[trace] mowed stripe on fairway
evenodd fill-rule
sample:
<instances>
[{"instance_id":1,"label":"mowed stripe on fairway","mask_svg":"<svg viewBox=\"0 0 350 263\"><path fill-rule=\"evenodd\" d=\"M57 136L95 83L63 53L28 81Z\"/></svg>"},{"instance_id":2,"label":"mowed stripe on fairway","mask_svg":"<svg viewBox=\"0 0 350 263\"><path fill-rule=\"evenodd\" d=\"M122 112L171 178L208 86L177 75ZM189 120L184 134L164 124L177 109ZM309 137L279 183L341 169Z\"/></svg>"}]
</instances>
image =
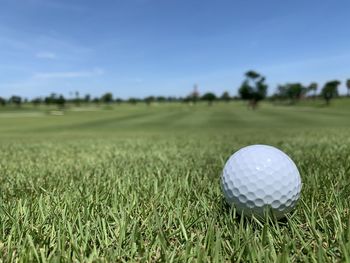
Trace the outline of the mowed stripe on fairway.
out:
<instances>
[{"instance_id":1,"label":"mowed stripe on fairway","mask_svg":"<svg viewBox=\"0 0 350 263\"><path fill-rule=\"evenodd\" d=\"M234 102L230 103L216 103L212 106L202 103L192 106L185 104L139 105L124 105L111 107L107 110L103 108L92 111L77 111L73 108L65 111L63 116L52 116L38 110L37 114L41 114L41 118L33 117L0 118L0 131L4 136L17 137L37 136L41 134L50 135L73 132L77 134L90 133L113 133L117 136L126 133L130 134L144 132L150 133L177 132L189 132L193 133L218 129L227 131L239 129L262 129L308 127L312 128L319 127L350 127L349 114L344 106L339 108L335 107L325 108L306 106L276 106L266 103L261 104L257 110L250 110L243 102ZM20 115L25 112L22 110L17 113Z\"/></svg>"}]
</instances>

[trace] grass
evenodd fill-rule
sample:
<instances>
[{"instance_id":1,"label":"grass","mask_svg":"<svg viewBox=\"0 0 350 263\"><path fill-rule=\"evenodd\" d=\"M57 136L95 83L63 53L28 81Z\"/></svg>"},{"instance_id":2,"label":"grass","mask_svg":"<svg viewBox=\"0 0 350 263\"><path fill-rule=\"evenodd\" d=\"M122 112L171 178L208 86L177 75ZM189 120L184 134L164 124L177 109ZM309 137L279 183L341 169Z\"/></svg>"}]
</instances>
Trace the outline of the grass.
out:
<instances>
[{"instance_id":1,"label":"grass","mask_svg":"<svg viewBox=\"0 0 350 263\"><path fill-rule=\"evenodd\" d=\"M15 261L66 262L71 261L100 262L109 261L128 262L132 261L203 262L328 262L333 261L350 262L350 120L350 100L334 101L331 107L319 107L319 103L304 104L292 107L264 104L255 112L248 110L241 102L208 106L204 104L194 106L171 104L144 106L119 105L104 109L91 107L69 108L62 117L50 115L45 107L33 110L29 105L20 110L12 109L0 110L0 258L7 262ZM220 173L227 158L240 147L257 143L274 145L289 154L299 167L303 182L301 199L296 209L285 220L264 222L240 217L224 202L220 188ZM31 116L23 113L36 112Z\"/></svg>"}]
</instances>

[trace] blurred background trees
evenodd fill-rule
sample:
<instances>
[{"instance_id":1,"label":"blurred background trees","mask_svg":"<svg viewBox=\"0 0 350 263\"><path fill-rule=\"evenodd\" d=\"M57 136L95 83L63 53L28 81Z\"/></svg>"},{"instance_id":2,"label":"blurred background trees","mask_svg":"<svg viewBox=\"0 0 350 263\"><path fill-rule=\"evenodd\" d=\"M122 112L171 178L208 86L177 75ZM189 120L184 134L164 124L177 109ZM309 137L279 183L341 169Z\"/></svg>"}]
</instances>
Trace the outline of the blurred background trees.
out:
<instances>
[{"instance_id":1,"label":"blurred background trees","mask_svg":"<svg viewBox=\"0 0 350 263\"><path fill-rule=\"evenodd\" d=\"M308 86L299 82L289 83L278 85L273 95L268 96L268 87L265 77L256 71L251 70L244 73L244 79L237 92L239 97L230 95L228 91L224 91L220 96L211 91L205 93L201 96L196 83L189 95L184 97L167 96L147 96L143 98L132 97L125 99L119 98L115 98L111 91L96 97L92 97L89 93L81 97L79 91L69 93L69 97L65 98L62 94L51 93L48 97L36 97L29 100L18 95L12 95L10 98L0 97L0 106L3 107L9 105L9 107L13 106L18 109L23 105L31 104L36 108L42 105L58 107L60 109L73 106L78 107L82 105L91 106L91 105L98 106L102 103L106 104L110 104L114 103L119 104L126 103L134 105L140 102L150 105L154 103L175 102L184 102L193 105L200 101L205 102L211 107L215 101L226 102L233 100L241 99L248 102L249 107L256 109L258 103L268 97L271 102L284 104L293 105L302 100L312 99L316 101L324 100L326 105L329 105L331 100L336 97L346 96L350 97L350 78L344 81L347 90L347 94L340 95L338 90L341 82L337 80L327 81L318 93L319 84L315 82L311 82Z\"/></svg>"},{"instance_id":2,"label":"blurred background trees","mask_svg":"<svg viewBox=\"0 0 350 263\"><path fill-rule=\"evenodd\" d=\"M239 92L241 99L248 101L249 104L252 109L255 109L257 106L259 101L260 101L266 98L268 86L265 82L265 77L256 72L251 70L245 73L245 79L239 89Z\"/></svg>"},{"instance_id":3,"label":"blurred background trees","mask_svg":"<svg viewBox=\"0 0 350 263\"><path fill-rule=\"evenodd\" d=\"M286 83L288 84L280 85L278 86L277 91L277 97L280 99L284 100L288 100L290 104L293 104L297 102L307 94L308 89L305 87L300 83Z\"/></svg>"},{"instance_id":4,"label":"blurred background trees","mask_svg":"<svg viewBox=\"0 0 350 263\"><path fill-rule=\"evenodd\" d=\"M5 106L6 104L6 99L1 97L0 98L0 106Z\"/></svg>"},{"instance_id":5,"label":"blurred background trees","mask_svg":"<svg viewBox=\"0 0 350 263\"><path fill-rule=\"evenodd\" d=\"M223 93L220 98L222 101L229 102L231 99L230 95L228 91L227 91L223 92Z\"/></svg>"},{"instance_id":6,"label":"blurred background trees","mask_svg":"<svg viewBox=\"0 0 350 263\"><path fill-rule=\"evenodd\" d=\"M330 81L325 83L322 89L321 94L324 99L325 100L327 105L329 105L332 98L339 96L338 95L338 86L339 86L341 82L337 80L333 80L335 81Z\"/></svg>"},{"instance_id":7,"label":"blurred background trees","mask_svg":"<svg viewBox=\"0 0 350 263\"><path fill-rule=\"evenodd\" d=\"M20 96L14 95L10 97L9 102L10 103L16 105L18 107L20 107L22 103L22 98Z\"/></svg>"},{"instance_id":8,"label":"blurred background trees","mask_svg":"<svg viewBox=\"0 0 350 263\"><path fill-rule=\"evenodd\" d=\"M211 92L208 92L204 94L201 98L201 100L206 101L210 107L217 98L215 94Z\"/></svg>"},{"instance_id":9,"label":"blurred background trees","mask_svg":"<svg viewBox=\"0 0 350 263\"><path fill-rule=\"evenodd\" d=\"M113 102L113 94L110 92L108 92L102 95L100 100L101 100L102 103L109 104Z\"/></svg>"},{"instance_id":10,"label":"blurred background trees","mask_svg":"<svg viewBox=\"0 0 350 263\"><path fill-rule=\"evenodd\" d=\"M317 93L318 85L316 82L312 82L308 87L307 90L308 88L308 92L312 93L313 98L316 98Z\"/></svg>"}]
</instances>

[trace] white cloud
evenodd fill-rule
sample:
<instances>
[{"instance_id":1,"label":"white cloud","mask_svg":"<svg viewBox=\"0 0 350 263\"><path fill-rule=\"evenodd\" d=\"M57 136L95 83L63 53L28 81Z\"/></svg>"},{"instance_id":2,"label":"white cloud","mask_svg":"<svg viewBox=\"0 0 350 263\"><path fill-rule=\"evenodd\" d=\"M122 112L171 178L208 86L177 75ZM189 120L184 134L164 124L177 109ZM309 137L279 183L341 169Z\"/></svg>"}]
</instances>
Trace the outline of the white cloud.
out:
<instances>
[{"instance_id":1,"label":"white cloud","mask_svg":"<svg viewBox=\"0 0 350 263\"><path fill-rule=\"evenodd\" d=\"M90 77L102 75L104 74L104 71L103 70L99 68L95 68L95 69L88 71L76 71L56 72L43 72L34 74L33 78L36 79L60 79L73 78Z\"/></svg>"},{"instance_id":2,"label":"white cloud","mask_svg":"<svg viewBox=\"0 0 350 263\"><path fill-rule=\"evenodd\" d=\"M57 55L55 53L46 51L44 51L36 53L36 57L42 59L56 59L57 57Z\"/></svg>"}]
</instances>

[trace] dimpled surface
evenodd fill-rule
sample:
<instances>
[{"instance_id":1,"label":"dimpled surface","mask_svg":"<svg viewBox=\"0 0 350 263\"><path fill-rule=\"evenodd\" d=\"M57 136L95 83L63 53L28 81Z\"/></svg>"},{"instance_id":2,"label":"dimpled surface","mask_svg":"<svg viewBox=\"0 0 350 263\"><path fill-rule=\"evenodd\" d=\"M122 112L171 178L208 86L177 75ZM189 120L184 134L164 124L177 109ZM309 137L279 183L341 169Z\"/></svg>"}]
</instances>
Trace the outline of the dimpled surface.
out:
<instances>
[{"instance_id":1,"label":"dimpled surface","mask_svg":"<svg viewBox=\"0 0 350 263\"><path fill-rule=\"evenodd\" d=\"M264 145L253 145L242 148L231 156L225 165L221 180L223 192L227 202L231 205L235 206L238 213L249 216L254 215L258 217L263 217L265 209L271 210L277 219L284 217L286 213L291 211L299 198L301 190L301 180L298 169L292 160L284 153L275 147Z\"/></svg>"}]
</instances>

